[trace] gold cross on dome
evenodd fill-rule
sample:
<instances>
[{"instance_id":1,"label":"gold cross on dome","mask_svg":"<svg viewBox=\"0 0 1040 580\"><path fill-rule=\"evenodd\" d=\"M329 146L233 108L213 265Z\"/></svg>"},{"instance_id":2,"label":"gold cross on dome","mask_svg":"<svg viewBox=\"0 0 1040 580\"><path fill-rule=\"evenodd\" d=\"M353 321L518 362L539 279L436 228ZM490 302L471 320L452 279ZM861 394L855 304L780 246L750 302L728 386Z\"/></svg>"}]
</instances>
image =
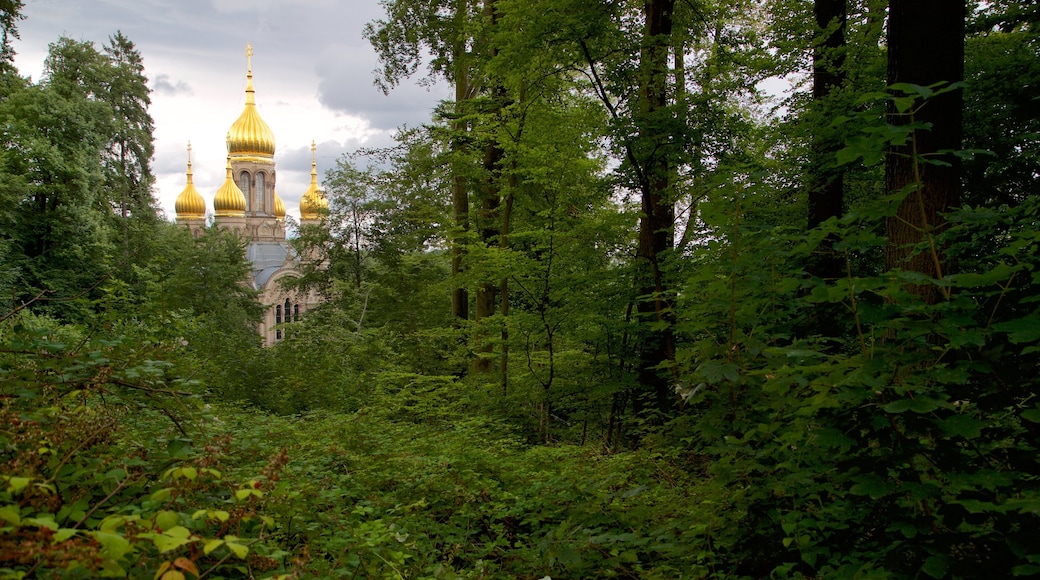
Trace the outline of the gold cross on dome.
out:
<instances>
[{"instance_id":1,"label":"gold cross on dome","mask_svg":"<svg viewBox=\"0 0 1040 580\"><path fill-rule=\"evenodd\" d=\"M247 68L251 71L251 58L254 54L251 42L247 42L247 48L245 54L247 58Z\"/></svg>"}]
</instances>

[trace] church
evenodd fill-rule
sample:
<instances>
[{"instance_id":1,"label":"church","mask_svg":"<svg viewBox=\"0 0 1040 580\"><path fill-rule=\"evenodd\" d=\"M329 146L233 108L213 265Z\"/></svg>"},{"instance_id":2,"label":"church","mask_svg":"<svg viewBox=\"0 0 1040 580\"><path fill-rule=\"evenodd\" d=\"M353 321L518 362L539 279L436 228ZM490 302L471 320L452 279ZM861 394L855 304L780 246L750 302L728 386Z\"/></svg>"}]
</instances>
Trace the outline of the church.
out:
<instances>
[{"instance_id":1,"label":"church","mask_svg":"<svg viewBox=\"0 0 1040 580\"><path fill-rule=\"evenodd\" d=\"M259 293L259 299L264 308L264 316L259 328L264 344L268 346L283 339L283 323L292 322L318 303L317 295L282 288L285 277L299 277L300 258L287 242L285 224L286 208L276 190L275 141L274 133L257 111L251 64L252 51L251 44L247 49L247 76L244 110L227 132L226 178L213 197L214 226L237 234L246 240L246 257L252 266L249 285ZM206 226L207 203L193 183L190 142L188 146L187 184L175 201L176 222L188 228L197 238ZM315 147L312 141L311 183L300 200L301 226L320 223L322 213L328 209L328 202L318 187Z\"/></svg>"}]
</instances>

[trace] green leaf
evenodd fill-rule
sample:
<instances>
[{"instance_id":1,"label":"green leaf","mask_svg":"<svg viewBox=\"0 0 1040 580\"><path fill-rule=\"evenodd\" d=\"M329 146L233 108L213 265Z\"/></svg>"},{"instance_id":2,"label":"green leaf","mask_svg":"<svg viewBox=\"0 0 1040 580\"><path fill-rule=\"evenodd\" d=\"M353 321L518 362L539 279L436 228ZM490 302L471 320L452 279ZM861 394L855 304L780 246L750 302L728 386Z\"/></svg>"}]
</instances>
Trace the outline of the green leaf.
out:
<instances>
[{"instance_id":1,"label":"green leaf","mask_svg":"<svg viewBox=\"0 0 1040 580\"><path fill-rule=\"evenodd\" d=\"M1015 269L1006 264L1000 263L989 270L984 272L977 273L967 272L969 273L955 274L950 276L952 284L958 287L968 288L983 287L990 286L1007 280L1015 273Z\"/></svg>"},{"instance_id":2,"label":"green leaf","mask_svg":"<svg viewBox=\"0 0 1040 580\"><path fill-rule=\"evenodd\" d=\"M916 99L913 97L897 97L892 99L892 101L896 109L900 113L904 113L910 110L914 105Z\"/></svg>"},{"instance_id":3,"label":"green leaf","mask_svg":"<svg viewBox=\"0 0 1040 580\"><path fill-rule=\"evenodd\" d=\"M1028 421L1036 423L1040 423L1040 407L1033 407L1035 408L1023 410L1020 416L1024 419Z\"/></svg>"},{"instance_id":4,"label":"green leaf","mask_svg":"<svg viewBox=\"0 0 1040 580\"><path fill-rule=\"evenodd\" d=\"M854 478L857 483L850 488L850 493L857 495L863 495L868 496L872 499L876 499L888 495L896 489L896 485L886 479L874 474L869 474Z\"/></svg>"},{"instance_id":5,"label":"green leaf","mask_svg":"<svg viewBox=\"0 0 1040 580\"><path fill-rule=\"evenodd\" d=\"M919 397L914 399L900 399L886 405L883 408L884 412L896 414L908 411L912 411L916 413L927 413L939 408L941 402L923 397Z\"/></svg>"},{"instance_id":6,"label":"green leaf","mask_svg":"<svg viewBox=\"0 0 1040 580\"><path fill-rule=\"evenodd\" d=\"M7 480L8 492L17 493L21 491L27 487L31 481L31 478L25 477L9 477Z\"/></svg>"},{"instance_id":7,"label":"green leaf","mask_svg":"<svg viewBox=\"0 0 1040 580\"><path fill-rule=\"evenodd\" d=\"M992 325L995 330L1008 333L1008 338L1012 343L1017 344L1035 342L1040 339L1040 320L1032 317L1008 321Z\"/></svg>"},{"instance_id":8,"label":"green leaf","mask_svg":"<svg viewBox=\"0 0 1040 580\"><path fill-rule=\"evenodd\" d=\"M172 494L172 488L163 488L151 494L150 499L154 501L162 502L169 498Z\"/></svg>"},{"instance_id":9,"label":"green leaf","mask_svg":"<svg viewBox=\"0 0 1040 580\"><path fill-rule=\"evenodd\" d=\"M206 542L203 549L205 555L208 555L215 550L221 546L224 545L225 541L221 539L211 539Z\"/></svg>"},{"instance_id":10,"label":"green leaf","mask_svg":"<svg viewBox=\"0 0 1040 580\"><path fill-rule=\"evenodd\" d=\"M0 519L12 525L17 526L21 524L20 510L19 506L15 504L8 504L0 508Z\"/></svg>"},{"instance_id":11,"label":"green leaf","mask_svg":"<svg viewBox=\"0 0 1040 580\"><path fill-rule=\"evenodd\" d=\"M69 528L63 528L54 533L53 540L55 542L63 542L74 536L78 533L78 530Z\"/></svg>"},{"instance_id":12,"label":"green leaf","mask_svg":"<svg viewBox=\"0 0 1040 580\"><path fill-rule=\"evenodd\" d=\"M233 553L240 559L245 559L249 550L247 546L237 543L237 537L233 536L226 536L224 541L229 550Z\"/></svg>"},{"instance_id":13,"label":"green leaf","mask_svg":"<svg viewBox=\"0 0 1040 580\"><path fill-rule=\"evenodd\" d=\"M889 91L893 93L899 92L908 95L915 95L923 99L928 99L933 95L934 91L929 87L919 85L911 83L902 82L900 83L894 83L888 87Z\"/></svg>"},{"instance_id":14,"label":"green leaf","mask_svg":"<svg viewBox=\"0 0 1040 580\"><path fill-rule=\"evenodd\" d=\"M49 514L43 514L38 517L32 518L27 518L23 519L23 523L25 524L37 526L41 528L48 528L52 530L58 530L59 528L58 524L54 521L53 516Z\"/></svg>"},{"instance_id":15,"label":"green leaf","mask_svg":"<svg viewBox=\"0 0 1040 580\"><path fill-rule=\"evenodd\" d=\"M234 494L235 498L239 501L243 501L249 497L254 496L261 497L263 493L258 490L250 488L241 488L243 489L236 490Z\"/></svg>"},{"instance_id":16,"label":"green leaf","mask_svg":"<svg viewBox=\"0 0 1040 580\"><path fill-rule=\"evenodd\" d=\"M897 521L885 531L897 531L907 538L913 538L917 536L918 530L916 526L908 522L902 521Z\"/></svg>"},{"instance_id":17,"label":"green leaf","mask_svg":"<svg viewBox=\"0 0 1040 580\"><path fill-rule=\"evenodd\" d=\"M158 535L155 535L152 539L155 546L162 552L167 552L176 549L193 541L190 537L190 531L182 526L176 526Z\"/></svg>"},{"instance_id":18,"label":"green leaf","mask_svg":"<svg viewBox=\"0 0 1040 580\"><path fill-rule=\"evenodd\" d=\"M947 435L951 436L969 438L976 438L980 436L981 430L987 424L967 415L962 415L958 414L949 417L941 421L938 421L939 426Z\"/></svg>"},{"instance_id":19,"label":"green leaf","mask_svg":"<svg viewBox=\"0 0 1040 580\"><path fill-rule=\"evenodd\" d=\"M156 526L165 531L173 528L180 523L180 517L178 513L172 511L164 510L157 513L154 520Z\"/></svg>"},{"instance_id":20,"label":"green leaf","mask_svg":"<svg viewBox=\"0 0 1040 580\"><path fill-rule=\"evenodd\" d=\"M103 532L94 532L90 534L102 547L101 557L109 558L114 560L122 558L130 549L130 541L122 535Z\"/></svg>"},{"instance_id":21,"label":"green leaf","mask_svg":"<svg viewBox=\"0 0 1040 580\"><path fill-rule=\"evenodd\" d=\"M945 577L949 568L949 559L945 556L939 555L935 555L928 558L922 568L922 571L934 578L940 578Z\"/></svg>"},{"instance_id":22,"label":"green leaf","mask_svg":"<svg viewBox=\"0 0 1040 580\"><path fill-rule=\"evenodd\" d=\"M128 575L125 569L123 569L117 561L113 559L105 559L102 564L100 577L109 578L127 578Z\"/></svg>"}]
</instances>

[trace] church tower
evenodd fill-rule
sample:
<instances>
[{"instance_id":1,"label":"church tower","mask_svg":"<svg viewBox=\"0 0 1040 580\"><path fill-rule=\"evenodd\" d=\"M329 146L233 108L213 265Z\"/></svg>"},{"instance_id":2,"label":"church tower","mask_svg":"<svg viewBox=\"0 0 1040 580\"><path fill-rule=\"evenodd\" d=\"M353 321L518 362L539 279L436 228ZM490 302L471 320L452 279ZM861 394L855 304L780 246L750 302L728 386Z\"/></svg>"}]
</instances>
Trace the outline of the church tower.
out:
<instances>
[{"instance_id":1,"label":"church tower","mask_svg":"<svg viewBox=\"0 0 1040 580\"><path fill-rule=\"evenodd\" d=\"M320 223L322 215L328 211L329 207L328 200L325 198L318 185L316 162L316 145L313 140L311 146L312 157L311 182L308 188L302 196L299 205L301 221L301 226L316 225Z\"/></svg>"},{"instance_id":2,"label":"church tower","mask_svg":"<svg viewBox=\"0 0 1040 580\"><path fill-rule=\"evenodd\" d=\"M186 186L178 196L175 203L176 219L178 224L186 226L194 238L198 238L205 226L206 202L193 183L193 175L191 157L191 145L189 141L187 148L188 154L186 177L187 181Z\"/></svg>"},{"instance_id":3,"label":"church tower","mask_svg":"<svg viewBox=\"0 0 1040 580\"><path fill-rule=\"evenodd\" d=\"M251 63L253 52L251 44L246 49L247 68L244 110L231 126L227 135L227 147L233 180L245 198L244 216L245 220L243 234L248 240L264 242L276 242L285 240L285 211L284 204L276 192L275 141L274 133L257 111Z\"/></svg>"}]
</instances>

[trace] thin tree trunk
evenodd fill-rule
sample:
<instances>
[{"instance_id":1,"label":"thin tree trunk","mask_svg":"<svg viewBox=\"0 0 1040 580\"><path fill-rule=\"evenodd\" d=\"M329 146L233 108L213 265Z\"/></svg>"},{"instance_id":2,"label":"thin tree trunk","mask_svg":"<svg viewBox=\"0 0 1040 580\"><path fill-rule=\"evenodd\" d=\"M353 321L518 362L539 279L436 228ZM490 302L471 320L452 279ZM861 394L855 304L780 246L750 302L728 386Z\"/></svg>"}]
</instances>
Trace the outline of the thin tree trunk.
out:
<instances>
[{"instance_id":1,"label":"thin tree trunk","mask_svg":"<svg viewBox=\"0 0 1040 580\"><path fill-rule=\"evenodd\" d=\"M452 151L454 163L452 182L452 211L455 230L454 238L451 242L452 248L451 275L454 284L451 295L453 321L457 325L468 319L468 293L466 287L459 282L464 266L464 256L465 234L469 229L469 202L466 181L461 167L464 145L463 135L467 130L467 122L462 120L464 104L470 97L469 79L465 43L461 41L454 46L455 68L455 111L457 118L453 123L453 136L450 144ZM457 18L461 21L466 15L466 0L457 0Z\"/></svg>"},{"instance_id":2,"label":"thin tree trunk","mask_svg":"<svg viewBox=\"0 0 1040 580\"><path fill-rule=\"evenodd\" d=\"M509 287L508 278L504 277L500 280L500 289L501 311L503 318L501 330L501 354L499 367L501 388L503 397L507 396L508 388L509 325ZM508 237L510 229L510 223L514 198L513 193L517 185L514 167L508 178L509 182L509 192L506 197L502 212L502 227L500 239L500 247L504 249L508 248Z\"/></svg>"}]
</instances>

